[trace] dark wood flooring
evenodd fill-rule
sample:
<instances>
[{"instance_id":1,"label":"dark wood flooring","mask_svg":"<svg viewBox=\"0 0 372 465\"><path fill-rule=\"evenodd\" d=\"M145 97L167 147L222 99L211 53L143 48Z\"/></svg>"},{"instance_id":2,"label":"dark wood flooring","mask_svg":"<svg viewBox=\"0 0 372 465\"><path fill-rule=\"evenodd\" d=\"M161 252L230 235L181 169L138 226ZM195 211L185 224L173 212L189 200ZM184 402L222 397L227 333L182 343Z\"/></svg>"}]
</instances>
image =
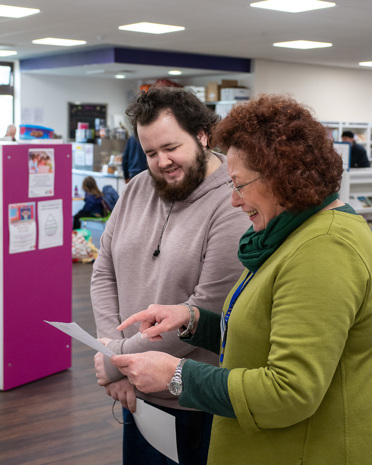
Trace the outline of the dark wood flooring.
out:
<instances>
[{"instance_id":1,"label":"dark wood flooring","mask_svg":"<svg viewBox=\"0 0 372 465\"><path fill-rule=\"evenodd\" d=\"M120 465L122 461L122 427L112 416L112 402L103 389L97 385L93 364L94 350L73 339L72 346L72 368L67 370L8 391L0 392L0 465ZM76 263L73 267L73 320L94 336L95 329L89 294L89 288L92 265ZM121 407L116 404L115 415L121 418Z\"/></svg>"}]
</instances>

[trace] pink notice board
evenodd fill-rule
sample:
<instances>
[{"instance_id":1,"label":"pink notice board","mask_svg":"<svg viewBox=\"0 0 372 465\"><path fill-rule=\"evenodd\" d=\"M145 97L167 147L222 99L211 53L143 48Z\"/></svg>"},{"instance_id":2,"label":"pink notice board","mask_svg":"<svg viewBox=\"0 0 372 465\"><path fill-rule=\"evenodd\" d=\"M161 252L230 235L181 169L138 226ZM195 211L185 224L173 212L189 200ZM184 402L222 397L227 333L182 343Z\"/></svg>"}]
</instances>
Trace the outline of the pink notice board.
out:
<instances>
[{"instance_id":1,"label":"pink notice board","mask_svg":"<svg viewBox=\"0 0 372 465\"><path fill-rule=\"evenodd\" d=\"M54 196L28 198L29 171L28 164L28 151L39 147L36 145L15 144L0 146L2 173L1 181L2 217L2 268L0 274L2 290L2 302L0 302L0 330L2 334L0 352L1 357L0 390L7 390L69 368L71 364L71 338L47 324L42 320L71 322L72 314L72 267L71 244L72 218L71 185L72 173L71 144L44 144L42 148L54 149L55 168L54 187ZM9 204L35 202L36 222L36 250L9 254ZM63 211L63 245L41 249L38 248L38 219L37 215L38 201L62 199Z\"/></svg>"}]
</instances>

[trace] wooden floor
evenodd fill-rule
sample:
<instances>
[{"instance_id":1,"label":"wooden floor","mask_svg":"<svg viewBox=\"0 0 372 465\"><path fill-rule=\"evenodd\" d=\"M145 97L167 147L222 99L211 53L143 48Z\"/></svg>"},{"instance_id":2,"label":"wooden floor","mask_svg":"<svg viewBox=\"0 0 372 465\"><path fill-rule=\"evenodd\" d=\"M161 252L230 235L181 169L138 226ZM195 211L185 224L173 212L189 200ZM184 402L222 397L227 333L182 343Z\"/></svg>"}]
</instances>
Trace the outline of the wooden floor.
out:
<instances>
[{"instance_id":1,"label":"wooden floor","mask_svg":"<svg viewBox=\"0 0 372 465\"><path fill-rule=\"evenodd\" d=\"M118 424L112 416L112 402L103 389L97 385L93 365L94 350L89 348L77 341L73 341L72 350L73 358L72 367L68 370L5 392L0 392L0 465L7 465L120 465L122 460L122 425ZM73 264L73 320L93 335L96 335L89 294L89 287L92 264ZM121 417L120 406L116 405L116 416Z\"/></svg>"}]
</instances>

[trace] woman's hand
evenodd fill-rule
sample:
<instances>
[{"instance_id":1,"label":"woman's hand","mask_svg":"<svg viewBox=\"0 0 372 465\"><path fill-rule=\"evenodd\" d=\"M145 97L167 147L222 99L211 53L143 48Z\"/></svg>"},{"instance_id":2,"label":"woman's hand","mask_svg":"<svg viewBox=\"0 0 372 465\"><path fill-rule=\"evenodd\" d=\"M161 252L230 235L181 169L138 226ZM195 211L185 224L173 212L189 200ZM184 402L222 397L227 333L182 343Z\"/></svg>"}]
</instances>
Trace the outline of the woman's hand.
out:
<instances>
[{"instance_id":1,"label":"woman's hand","mask_svg":"<svg viewBox=\"0 0 372 465\"><path fill-rule=\"evenodd\" d=\"M116 382L111 383L105 386L106 393L110 396L115 400L119 401L123 407L129 409L132 414L136 411L136 395L134 386L129 382L128 378L124 378Z\"/></svg>"},{"instance_id":2,"label":"woman's hand","mask_svg":"<svg viewBox=\"0 0 372 465\"><path fill-rule=\"evenodd\" d=\"M167 386L174 374L180 359L163 352L153 351L135 354L117 355L111 357L111 361L124 375L128 377L129 382L135 386L139 390L145 393L157 392L167 390Z\"/></svg>"},{"instance_id":3,"label":"woman's hand","mask_svg":"<svg viewBox=\"0 0 372 465\"><path fill-rule=\"evenodd\" d=\"M118 331L122 331L131 325L137 322L141 322L139 330L142 334L142 338L147 338L151 341L157 341L162 340L161 333L169 332L188 325L190 318L190 314L188 308L184 305L161 305L153 304L148 307L148 309L135 314L128 318L116 328ZM194 329L196 329L200 314L198 309L194 306L195 312L195 320Z\"/></svg>"}]
</instances>

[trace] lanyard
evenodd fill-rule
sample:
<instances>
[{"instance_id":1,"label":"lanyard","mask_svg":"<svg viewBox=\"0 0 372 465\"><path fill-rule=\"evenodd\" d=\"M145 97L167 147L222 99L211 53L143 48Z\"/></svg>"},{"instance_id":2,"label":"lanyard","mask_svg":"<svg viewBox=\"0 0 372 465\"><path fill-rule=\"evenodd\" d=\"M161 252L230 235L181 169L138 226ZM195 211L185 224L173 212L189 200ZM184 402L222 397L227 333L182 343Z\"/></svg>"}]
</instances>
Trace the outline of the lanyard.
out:
<instances>
[{"instance_id":1,"label":"lanyard","mask_svg":"<svg viewBox=\"0 0 372 465\"><path fill-rule=\"evenodd\" d=\"M231 315L232 310L236 302L240 295L249 283L255 274L255 272L248 272L247 276L243 280L235 291L230 301L226 315L222 311L221 316L221 323L220 321L222 347L219 361L221 366L224 356L224 349L226 345L227 334L228 326L228 322Z\"/></svg>"}]
</instances>

